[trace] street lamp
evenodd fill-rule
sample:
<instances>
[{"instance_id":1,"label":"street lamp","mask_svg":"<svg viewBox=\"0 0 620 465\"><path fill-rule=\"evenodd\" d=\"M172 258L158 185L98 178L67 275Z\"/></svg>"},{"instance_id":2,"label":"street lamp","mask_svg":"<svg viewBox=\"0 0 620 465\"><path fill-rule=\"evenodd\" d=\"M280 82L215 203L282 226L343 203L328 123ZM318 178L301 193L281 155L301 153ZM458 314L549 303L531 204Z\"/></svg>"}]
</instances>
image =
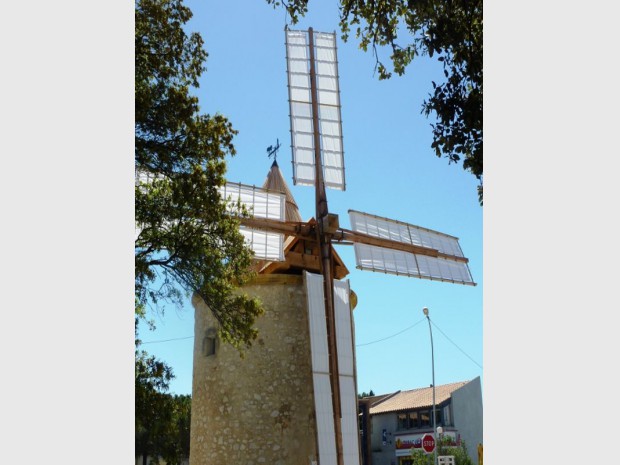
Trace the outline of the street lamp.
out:
<instances>
[{"instance_id":1,"label":"street lamp","mask_svg":"<svg viewBox=\"0 0 620 465\"><path fill-rule=\"evenodd\" d=\"M433 400L432 418L433 436L435 441L434 456L434 464L438 465L437 456L437 451L438 443L437 439L436 418L435 386L434 361L434 353L432 332L431 325L428 308L424 306L423 312L426 317L428 321L430 335L431 345L432 369L432 396Z\"/></svg>"},{"instance_id":2,"label":"street lamp","mask_svg":"<svg viewBox=\"0 0 620 465\"><path fill-rule=\"evenodd\" d=\"M439 445L440 445L443 439L443 430L442 426L437 426L436 430L437 432L438 438L438 442L436 445L437 452L438 454L440 453L439 449Z\"/></svg>"}]
</instances>

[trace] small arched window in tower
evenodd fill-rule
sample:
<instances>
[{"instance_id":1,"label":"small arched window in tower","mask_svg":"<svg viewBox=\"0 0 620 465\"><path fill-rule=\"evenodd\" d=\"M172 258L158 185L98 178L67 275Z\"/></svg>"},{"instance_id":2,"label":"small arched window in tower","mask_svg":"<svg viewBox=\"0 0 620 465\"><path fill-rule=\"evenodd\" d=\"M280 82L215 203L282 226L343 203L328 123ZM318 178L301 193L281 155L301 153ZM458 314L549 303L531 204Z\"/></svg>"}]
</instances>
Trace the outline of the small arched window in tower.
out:
<instances>
[{"instance_id":1,"label":"small arched window in tower","mask_svg":"<svg viewBox=\"0 0 620 465\"><path fill-rule=\"evenodd\" d=\"M217 330L214 328L209 328L206 332L205 337L203 340L203 352L207 357L212 356L216 354L217 339Z\"/></svg>"}]
</instances>

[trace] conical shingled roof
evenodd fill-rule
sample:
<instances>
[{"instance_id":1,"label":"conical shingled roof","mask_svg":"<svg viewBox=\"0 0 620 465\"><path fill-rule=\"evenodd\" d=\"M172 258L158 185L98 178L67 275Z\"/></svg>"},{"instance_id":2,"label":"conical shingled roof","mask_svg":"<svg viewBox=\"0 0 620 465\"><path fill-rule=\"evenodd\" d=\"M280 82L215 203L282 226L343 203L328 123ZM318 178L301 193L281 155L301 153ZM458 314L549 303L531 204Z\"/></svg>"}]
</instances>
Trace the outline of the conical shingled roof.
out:
<instances>
[{"instance_id":1,"label":"conical shingled roof","mask_svg":"<svg viewBox=\"0 0 620 465\"><path fill-rule=\"evenodd\" d=\"M268 172L267 177L262 187L266 189L273 190L285 193L286 197L285 212L285 217L286 221L301 222L302 220L298 207L284 179L276 161L274 161L269 172Z\"/></svg>"}]
</instances>

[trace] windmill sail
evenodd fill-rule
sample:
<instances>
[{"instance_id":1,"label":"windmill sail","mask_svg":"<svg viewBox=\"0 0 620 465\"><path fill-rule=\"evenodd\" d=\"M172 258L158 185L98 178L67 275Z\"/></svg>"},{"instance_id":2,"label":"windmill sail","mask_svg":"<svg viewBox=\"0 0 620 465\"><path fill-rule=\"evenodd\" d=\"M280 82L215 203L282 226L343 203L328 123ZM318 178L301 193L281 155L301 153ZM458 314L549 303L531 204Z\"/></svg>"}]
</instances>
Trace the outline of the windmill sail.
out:
<instances>
[{"instance_id":1,"label":"windmill sail","mask_svg":"<svg viewBox=\"0 0 620 465\"><path fill-rule=\"evenodd\" d=\"M326 33L303 31L295 31L286 29L287 70L291 127L291 142L293 157L293 179L295 185L315 185L315 143L319 141L321 154L325 186L345 191L344 158L342 139L342 131L335 33ZM319 138L315 137L314 125L317 121ZM315 81L315 92L313 92L311 81L314 75Z\"/></svg>"},{"instance_id":2,"label":"windmill sail","mask_svg":"<svg viewBox=\"0 0 620 465\"><path fill-rule=\"evenodd\" d=\"M335 322L339 375L340 397L342 417L341 422L343 465L359 465L360 461L359 452L359 431L357 405L357 391L355 377L353 329L350 301L350 290L348 280L333 280L334 296Z\"/></svg>"},{"instance_id":3,"label":"windmill sail","mask_svg":"<svg viewBox=\"0 0 620 465\"><path fill-rule=\"evenodd\" d=\"M308 299L308 313L313 379L313 386L316 417L316 425L318 445L319 464L336 465L336 448L334 422L334 414L332 404L332 392L329 369L329 355L324 303L323 276L305 272L304 277Z\"/></svg>"},{"instance_id":4,"label":"windmill sail","mask_svg":"<svg viewBox=\"0 0 620 465\"><path fill-rule=\"evenodd\" d=\"M237 202L241 203L256 218L261 218L270 220L285 221L285 208L286 198L285 194L239 183L227 183L218 190L223 199L227 200L228 210L235 214ZM285 236L281 233L259 230L240 225L240 231L244 236L248 244L254 252L255 258L272 261L285 261L283 246Z\"/></svg>"},{"instance_id":5,"label":"windmill sail","mask_svg":"<svg viewBox=\"0 0 620 465\"><path fill-rule=\"evenodd\" d=\"M465 258L458 242L458 238L442 233L410 224L360 212L349 210L350 221L353 231L377 238L386 239L413 246L436 250L438 256L432 256L414 253L361 243L354 243L357 268L367 270L419 278L471 285L475 285Z\"/></svg>"},{"instance_id":6,"label":"windmill sail","mask_svg":"<svg viewBox=\"0 0 620 465\"><path fill-rule=\"evenodd\" d=\"M337 458L332 400L332 387L330 382L328 341L326 325L323 280L321 275L305 272L304 276L308 298L308 316L310 337L317 433L320 464L336 465ZM333 280L334 304L336 316L336 341L338 348L339 368L340 404L342 415L340 426L342 433L342 457L344 465L359 465L359 442L357 418L357 400L353 351L353 335L349 297L350 290L348 281Z\"/></svg>"}]
</instances>

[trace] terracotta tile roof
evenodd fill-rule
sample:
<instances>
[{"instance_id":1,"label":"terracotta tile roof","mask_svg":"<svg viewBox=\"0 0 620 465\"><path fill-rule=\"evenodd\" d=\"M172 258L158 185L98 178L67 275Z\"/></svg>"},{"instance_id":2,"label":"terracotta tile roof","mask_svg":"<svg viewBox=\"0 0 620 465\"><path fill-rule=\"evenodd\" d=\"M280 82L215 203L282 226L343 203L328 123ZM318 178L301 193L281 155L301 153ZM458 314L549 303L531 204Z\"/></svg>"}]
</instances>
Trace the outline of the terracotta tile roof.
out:
<instances>
[{"instance_id":1,"label":"terracotta tile roof","mask_svg":"<svg viewBox=\"0 0 620 465\"><path fill-rule=\"evenodd\" d=\"M400 411L428 407L432 407L433 403L433 391L432 387L427 387L404 391L398 391L391 396L377 402L370 408L370 415L376 414ZM435 404L437 405L450 398L452 392L469 383L468 381L459 382L436 386L435 391Z\"/></svg>"},{"instance_id":2,"label":"terracotta tile roof","mask_svg":"<svg viewBox=\"0 0 620 465\"><path fill-rule=\"evenodd\" d=\"M371 407L394 395L401 391L397 391L399 392L394 393L379 395L369 396L362 398L364 400L369 403Z\"/></svg>"}]
</instances>

